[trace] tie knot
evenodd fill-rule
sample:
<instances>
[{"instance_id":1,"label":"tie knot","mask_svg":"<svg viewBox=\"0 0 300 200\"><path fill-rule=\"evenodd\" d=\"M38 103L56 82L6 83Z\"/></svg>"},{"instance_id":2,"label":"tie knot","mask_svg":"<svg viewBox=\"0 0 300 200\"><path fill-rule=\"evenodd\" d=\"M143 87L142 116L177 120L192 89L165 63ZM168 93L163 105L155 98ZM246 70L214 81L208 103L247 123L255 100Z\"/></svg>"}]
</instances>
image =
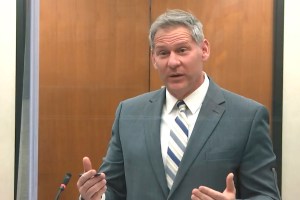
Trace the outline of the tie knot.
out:
<instances>
[{"instance_id":1,"label":"tie knot","mask_svg":"<svg viewBox=\"0 0 300 200\"><path fill-rule=\"evenodd\" d=\"M180 101L178 101L176 105L179 109L180 112L185 112L187 107L184 101L182 100Z\"/></svg>"}]
</instances>

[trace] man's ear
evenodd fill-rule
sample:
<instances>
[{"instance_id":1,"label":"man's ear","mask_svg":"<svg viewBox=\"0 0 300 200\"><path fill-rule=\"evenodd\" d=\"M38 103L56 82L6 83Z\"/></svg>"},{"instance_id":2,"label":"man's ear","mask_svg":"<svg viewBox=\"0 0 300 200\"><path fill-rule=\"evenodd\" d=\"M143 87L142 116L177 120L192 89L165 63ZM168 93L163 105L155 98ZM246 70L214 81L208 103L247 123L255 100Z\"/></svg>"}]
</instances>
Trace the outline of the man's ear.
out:
<instances>
[{"instance_id":1,"label":"man's ear","mask_svg":"<svg viewBox=\"0 0 300 200\"><path fill-rule=\"evenodd\" d=\"M210 46L208 40L204 39L202 42L201 46L202 52L202 60L204 61L208 60L208 59L210 55Z\"/></svg>"},{"instance_id":2,"label":"man's ear","mask_svg":"<svg viewBox=\"0 0 300 200\"><path fill-rule=\"evenodd\" d=\"M154 67L156 70L158 68L157 65L153 51L151 51L151 60Z\"/></svg>"}]
</instances>

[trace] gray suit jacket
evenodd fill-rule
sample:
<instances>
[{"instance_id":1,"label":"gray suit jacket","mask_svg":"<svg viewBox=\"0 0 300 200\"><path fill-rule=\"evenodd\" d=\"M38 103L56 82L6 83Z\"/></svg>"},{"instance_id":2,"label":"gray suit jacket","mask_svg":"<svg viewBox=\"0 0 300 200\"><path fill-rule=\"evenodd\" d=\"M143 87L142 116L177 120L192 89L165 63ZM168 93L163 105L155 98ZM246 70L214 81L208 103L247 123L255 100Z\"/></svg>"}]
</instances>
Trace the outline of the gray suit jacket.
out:
<instances>
[{"instance_id":1,"label":"gray suit jacket","mask_svg":"<svg viewBox=\"0 0 300 200\"><path fill-rule=\"evenodd\" d=\"M160 129L162 108L165 101L165 88L123 101L118 107L107 154L99 170L106 174L108 188L106 195L106 200L119 200L123 199L136 200L187 200L191 198L191 190L202 185L207 186L222 192L226 186L226 177L230 171L234 173L237 192L237 198L246 199L280 199L276 181L275 162L276 158L272 149L272 144L269 136L268 113L265 107L256 102L237 95L223 89L210 80L209 88L198 117L173 185L172 190L168 190L162 158L160 140Z\"/></svg>"}]
</instances>

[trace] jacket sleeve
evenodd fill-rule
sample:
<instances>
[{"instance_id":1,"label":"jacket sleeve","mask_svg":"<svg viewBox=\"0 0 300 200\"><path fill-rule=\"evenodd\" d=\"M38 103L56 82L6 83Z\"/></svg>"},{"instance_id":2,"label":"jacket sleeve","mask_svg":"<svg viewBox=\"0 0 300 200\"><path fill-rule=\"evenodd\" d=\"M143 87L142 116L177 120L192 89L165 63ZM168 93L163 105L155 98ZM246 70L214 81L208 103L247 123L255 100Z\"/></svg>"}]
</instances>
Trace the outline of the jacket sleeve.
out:
<instances>
[{"instance_id":1,"label":"jacket sleeve","mask_svg":"<svg viewBox=\"0 0 300 200\"><path fill-rule=\"evenodd\" d=\"M107 182L107 191L105 192L106 200L121 200L126 199L126 188L124 168L124 162L121 144L119 134L119 121L121 113L122 105L123 104L120 104L117 109L115 119L112 130L112 134L106 156L103 160L103 162L100 168L101 172L105 173Z\"/></svg>"}]
</instances>

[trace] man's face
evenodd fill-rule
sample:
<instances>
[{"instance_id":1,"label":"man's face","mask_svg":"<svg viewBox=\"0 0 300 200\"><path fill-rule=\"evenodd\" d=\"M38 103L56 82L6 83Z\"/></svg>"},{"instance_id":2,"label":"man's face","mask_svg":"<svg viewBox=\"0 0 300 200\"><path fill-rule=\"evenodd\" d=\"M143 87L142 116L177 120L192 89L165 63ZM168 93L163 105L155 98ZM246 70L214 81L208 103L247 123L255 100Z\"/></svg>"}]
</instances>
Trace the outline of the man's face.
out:
<instances>
[{"instance_id":1,"label":"man's face","mask_svg":"<svg viewBox=\"0 0 300 200\"><path fill-rule=\"evenodd\" d=\"M192 39L190 31L184 26L177 26L168 28L160 29L157 31L154 40L154 48L152 51L152 61L154 65L155 69L157 69L161 79L172 95L178 99L183 99L197 89L202 83L204 79L203 72L203 62L208 59L209 55L209 45L207 40L203 40L200 44L197 43Z\"/></svg>"}]
</instances>

